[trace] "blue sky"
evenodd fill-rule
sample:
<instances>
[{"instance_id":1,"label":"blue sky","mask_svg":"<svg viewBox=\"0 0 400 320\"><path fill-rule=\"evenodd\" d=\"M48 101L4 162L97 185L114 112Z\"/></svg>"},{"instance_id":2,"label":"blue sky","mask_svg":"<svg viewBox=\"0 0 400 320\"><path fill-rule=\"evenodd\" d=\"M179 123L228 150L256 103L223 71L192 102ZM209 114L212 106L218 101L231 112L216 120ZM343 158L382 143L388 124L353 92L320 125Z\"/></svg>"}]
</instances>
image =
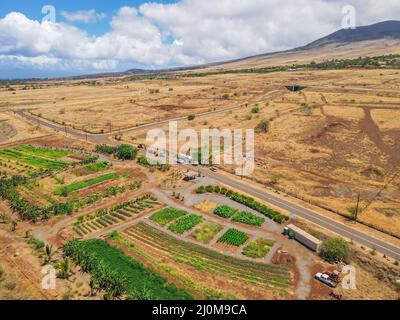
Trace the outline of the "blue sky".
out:
<instances>
[{"instance_id":1,"label":"blue sky","mask_svg":"<svg viewBox=\"0 0 400 320\"><path fill-rule=\"evenodd\" d=\"M49 1L27 0L19 1L18 5L15 5L17 1L1 0L0 9L0 17L4 17L8 12L17 11L23 13L29 18L37 20L40 20L44 17L40 10L46 5L52 5L56 8L57 14L57 19L65 22L66 20L60 13L63 11L75 12L73 11L89 10L94 9L98 12L106 13L107 17L103 20L96 24L74 23L79 27L86 30L90 33L95 35L99 35L109 30L110 30L109 22L111 17L117 13L118 9L124 6L131 6L138 7L147 1L133 0L129 1L123 0L93 0L73 1L63 0ZM173 3L174 1L165 0L163 1L155 1L159 3Z\"/></svg>"},{"instance_id":2,"label":"blue sky","mask_svg":"<svg viewBox=\"0 0 400 320\"><path fill-rule=\"evenodd\" d=\"M122 71L132 68L152 69L192 65L227 60L264 53L289 49L306 44L341 28L344 15L343 9L349 5L353 6L356 25L364 25L391 19L400 19L400 7L397 0L387 0L380 2L373 0L268 0L187 0L165 1L126 0L42 1L35 0L19 1L0 0L0 78L56 77L101 72ZM55 20L43 21L42 7L51 4L56 11Z\"/></svg>"}]
</instances>

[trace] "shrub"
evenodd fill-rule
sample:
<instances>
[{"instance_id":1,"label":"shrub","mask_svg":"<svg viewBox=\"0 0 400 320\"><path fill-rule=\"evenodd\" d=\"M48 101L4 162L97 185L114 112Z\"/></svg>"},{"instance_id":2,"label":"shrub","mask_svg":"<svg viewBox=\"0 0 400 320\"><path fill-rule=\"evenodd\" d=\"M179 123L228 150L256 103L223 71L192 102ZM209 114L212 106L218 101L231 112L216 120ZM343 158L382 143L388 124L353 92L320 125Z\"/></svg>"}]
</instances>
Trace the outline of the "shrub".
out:
<instances>
[{"instance_id":1,"label":"shrub","mask_svg":"<svg viewBox=\"0 0 400 320\"><path fill-rule=\"evenodd\" d=\"M118 159L123 160L134 160L136 157L138 150L130 145L124 144L117 146L115 155Z\"/></svg>"},{"instance_id":2,"label":"shrub","mask_svg":"<svg viewBox=\"0 0 400 320\"><path fill-rule=\"evenodd\" d=\"M214 187L211 185L209 185L205 187L205 190L209 193L213 193L214 191Z\"/></svg>"},{"instance_id":3,"label":"shrub","mask_svg":"<svg viewBox=\"0 0 400 320\"><path fill-rule=\"evenodd\" d=\"M224 205L217 207L214 211L214 213L221 217L226 218L231 218L236 212L236 210L228 206Z\"/></svg>"},{"instance_id":4,"label":"shrub","mask_svg":"<svg viewBox=\"0 0 400 320\"><path fill-rule=\"evenodd\" d=\"M268 120L264 120L262 121L256 126L255 131L258 133L268 133L269 129L269 122Z\"/></svg>"},{"instance_id":5,"label":"shrub","mask_svg":"<svg viewBox=\"0 0 400 320\"><path fill-rule=\"evenodd\" d=\"M196 189L196 193L201 194L202 194L206 193L205 187L203 186L201 186Z\"/></svg>"},{"instance_id":6,"label":"shrub","mask_svg":"<svg viewBox=\"0 0 400 320\"><path fill-rule=\"evenodd\" d=\"M349 256L350 250L348 243L342 238L337 237L335 238L330 238L325 241L322 246L320 253L321 256L326 260L333 263L340 262L345 262L347 261Z\"/></svg>"},{"instance_id":7,"label":"shrub","mask_svg":"<svg viewBox=\"0 0 400 320\"><path fill-rule=\"evenodd\" d=\"M116 148L115 147L104 144L99 144L101 145L96 145L95 150L96 151L100 153L107 154L114 154L116 152Z\"/></svg>"},{"instance_id":8,"label":"shrub","mask_svg":"<svg viewBox=\"0 0 400 320\"><path fill-rule=\"evenodd\" d=\"M189 115L188 118L189 121L193 121L195 119L195 115Z\"/></svg>"},{"instance_id":9,"label":"shrub","mask_svg":"<svg viewBox=\"0 0 400 320\"><path fill-rule=\"evenodd\" d=\"M259 107L254 107L253 109L252 107L251 113L255 114L259 113L260 110Z\"/></svg>"}]
</instances>

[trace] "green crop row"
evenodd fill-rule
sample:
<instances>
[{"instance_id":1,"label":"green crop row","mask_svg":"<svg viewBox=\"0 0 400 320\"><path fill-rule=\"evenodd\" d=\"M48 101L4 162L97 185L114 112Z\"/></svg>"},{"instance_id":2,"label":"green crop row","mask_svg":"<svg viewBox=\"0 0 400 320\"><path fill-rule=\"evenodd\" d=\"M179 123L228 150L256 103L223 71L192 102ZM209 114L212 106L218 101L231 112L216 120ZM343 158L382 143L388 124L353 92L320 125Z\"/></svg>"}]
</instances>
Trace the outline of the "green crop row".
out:
<instances>
[{"instance_id":1,"label":"green crop row","mask_svg":"<svg viewBox=\"0 0 400 320\"><path fill-rule=\"evenodd\" d=\"M116 179L119 177L117 173L111 173L104 175L94 178L75 183L58 189L54 192L55 195L59 195L66 196L71 192L90 186L104 181L112 179Z\"/></svg>"},{"instance_id":2,"label":"green crop row","mask_svg":"<svg viewBox=\"0 0 400 320\"><path fill-rule=\"evenodd\" d=\"M187 214L187 212L173 208L164 208L157 212L152 215L149 219L157 223L162 226L164 226L173 221Z\"/></svg>"},{"instance_id":3,"label":"green crop row","mask_svg":"<svg viewBox=\"0 0 400 320\"><path fill-rule=\"evenodd\" d=\"M15 150L32 155L53 159L58 159L62 158L71 154L69 151L53 149L49 148L42 148L34 147L27 145L21 145L19 146L14 148Z\"/></svg>"},{"instance_id":4,"label":"green crop row","mask_svg":"<svg viewBox=\"0 0 400 320\"><path fill-rule=\"evenodd\" d=\"M264 224L265 220L264 218L260 217L257 216L252 213L245 211L241 211L243 212L238 212L232 217L232 221L238 222L249 225L257 226L261 226Z\"/></svg>"},{"instance_id":5,"label":"green crop row","mask_svg":"<svg viewBox=\"0 0 400 320\"><path fill-rule=\"evenodd\" d=\"M246 242L249 238L247 234L246 233L233 228L230 228L223 236L222 234L221 238L217 241L221 243L226 243L230 245L239 246Z\"/></svg>"},{"instance_id":6,"label":"green crop row","mask_svg":"<svg viewBox=\"0 0 400 320\"><path fill-rule=\"evenodd\" d=\"M169 230L170 230L175 233L179 234L183 234L185 232L190 230L197 225L203 221L203 220L202 216L198 215L190 214L192 215L187 215L181 218L169 226Z\"/></svg>"},{"instance_id":7,"label":"green crop row","mask_svg":"<svg viewBox=\"0 0 400 320\"><path fill-rule=\"evenodd\" d=\"M68 163L63 161L47 159L48 158L43 158L32 155L26 154L18 151L14 149L6 149L1 151L0 152L0 157L5 158L11 160L18 161L32 166L40 169L55 170L65 169L68 165Z\"/></svg>"}]
</instances>

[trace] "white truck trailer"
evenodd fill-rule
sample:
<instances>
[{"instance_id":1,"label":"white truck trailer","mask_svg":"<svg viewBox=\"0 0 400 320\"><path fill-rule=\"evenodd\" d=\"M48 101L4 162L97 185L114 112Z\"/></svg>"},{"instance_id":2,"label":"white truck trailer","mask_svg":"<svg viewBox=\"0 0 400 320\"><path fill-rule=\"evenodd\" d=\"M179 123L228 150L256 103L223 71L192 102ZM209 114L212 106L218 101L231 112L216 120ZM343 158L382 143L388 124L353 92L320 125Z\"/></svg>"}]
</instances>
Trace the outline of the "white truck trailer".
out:
<instances>
[{"instance_id":1,"label":"white truck trailer","mask_svg":"<svg viewBox=\"0 0 400 320\"><path fill-rule=\"evenodd\" d=\"M286 228L288 232L293 234L294 235L294 239L301 243L305 246L312 250L317 252L319 251L322 244L322 241L311 235L298 227L294 225L290 224Z\"/></svg>"}]
</instances>

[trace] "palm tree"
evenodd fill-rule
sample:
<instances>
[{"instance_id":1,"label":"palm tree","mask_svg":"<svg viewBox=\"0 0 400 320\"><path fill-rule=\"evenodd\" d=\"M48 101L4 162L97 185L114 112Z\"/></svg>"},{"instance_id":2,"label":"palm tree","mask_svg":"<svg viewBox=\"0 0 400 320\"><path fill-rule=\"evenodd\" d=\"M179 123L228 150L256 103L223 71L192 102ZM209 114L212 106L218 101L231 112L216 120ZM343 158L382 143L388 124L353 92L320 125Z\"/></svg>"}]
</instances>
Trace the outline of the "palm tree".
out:
<instances>
[{"instance_id":1,"label":"palm tree","mask_svg":"<svg viewBox=\"0 0 400 320\"><path fill-rule=\"evenodd\" d=\"M54 256L53 247L48 245L47 245L46 244L44 252L45 254L44 260L45 258L45 264L47 264L51 262L52 258L53 254Z\"/></svg>"},{"instance_id":2,"label":"palm tree","mask_svg":"<svg viewBox=\"0 0 400 320\"><path fill-rule=\"evenodd\" d=\"M70 275L70 269L69 262L67 258L65 258L61 261L60 268L58 276L63 279L68 279Z\"/></svg>"}]
</instances>

